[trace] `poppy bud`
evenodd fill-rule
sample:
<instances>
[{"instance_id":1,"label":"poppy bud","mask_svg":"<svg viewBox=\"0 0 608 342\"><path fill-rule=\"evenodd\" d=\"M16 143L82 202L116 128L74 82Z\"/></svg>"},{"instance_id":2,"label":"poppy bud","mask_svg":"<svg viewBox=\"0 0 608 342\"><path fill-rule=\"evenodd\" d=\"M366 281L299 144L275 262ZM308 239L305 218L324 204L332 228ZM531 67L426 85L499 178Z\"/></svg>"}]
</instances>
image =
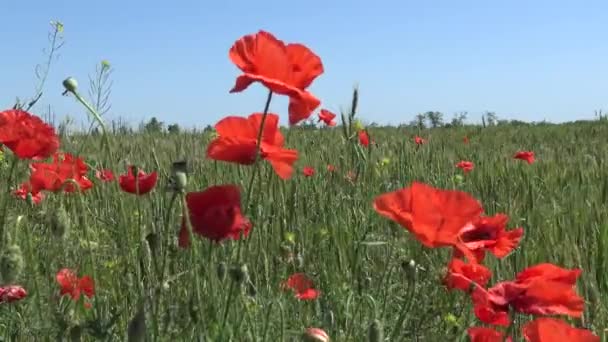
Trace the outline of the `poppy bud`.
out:
<instances>
[{"instance_id":1,"label":"poppy bud","mask_svg":"<svg viewBox=\"0 0 608 342\"><path fill-rule=\"evenodd\" d=\"M76 342L81 340L83 328L79 325L76 325L69 329L70 342L71 341Z\"/></svg>"},{"instance_id":2,"label":"poppy bud","mask_svg":"<svg viewBox=\"0 0 608 342\"><path fill-rule=\"evenodd\" d=\"M232 280L237 283L240 284L246 281L249 281L249 275L247 266L244 264L238 267L234 267L229 270L229 275Z\"/></svg>"},{"instance_id":3,"label":"poppy bud","mask_svg":"<svg viewBox=\"0 0 608 342\"><path fill-rule=\"evenodd\" d=\"M172 163L171 176L171 180L174 191L182 191L186 188L188 181L187 173L188 169L187 161L180 161Z\"/></svg>"},{"instance_id":4,"label":"poppy bud","mask_svg":"<svg viewBox=\"0 0 608 342\"><path fill-rule=\"evenodd\" d=\"M35 203L33 197L34 196L30 193L32 192L28 192L26 195L26 202L29 206L33 206Z\"/></svg>"},{"instance_id":5,"label":"poppy bud","mask_svg":"<svg viewBox=\"0 0 608 342\"><path fill-rule=\"evenodd\" d=\"M48 222L48 224L52 234L59 239L64 238L68 235L71 227L71 221L69 216L64 207L62 205L51 213Z\"/></svg>"},{"instance_id":6,"label":"poppy bud","mask_svg":"<svg viewBox=\"0 0 608 342\"><path fill-rule=\"evenodd\" d=\"M375 319L370 325L368 329L368 341L371 342L379 342L384 341L384 336L382 323L379 320Z\"/></svg>"},{"instance_id":7,"label":"poppy bud","mask_svg":"<svg viewBox=\"0 0 608 342\"><path fill-rule=\"evenodd\" d=\"M225 279L226 271L226 263L224 262L220 262L217 266L216 270L217 276L220 281L222 281Z\"/></svg>"},{"instance_id":8,"label":"poppy bud","mask_svg":"<svg viewBox=\"0 0 608 342\"><path fill-rule=\"evenodd\" d=\"M255 297L257 294L257 290L254 284L250 281L247 284L247 294L251 297Z\"/></svg>"},{"instance_id":9,"label":"poppy bud","mask_svg":"<svg viewBox=\"0 0 608 342\"><path fill-rule=\"evenodd\" d=\"M307 328L303 335L302 336L302 341L309 342L329 342L330 340L329 336L324 330L317 328Z\"/></svg>"},{"instance_id":10,"label":"poppy bud","mask_svg":"<svg viewBox=\"0 0 608 342\"><path fill-rule=\"evenodd\" d=\"M78 83L75 78L69 77L63 81L63 85L66 90L67 91L63 93L71 92L73 93L76 92L78 85Z\"/></svg>"},{"instance_id":11,"label":"poppy bud","mask_svg":"<svg viewBox=\"0 0 608 342\"><path fill-rule=\"evenodd\" d=\"M131 342L141 341L145 341L146 333L146 329L145 314L144 310L143 305L139 305L141 306L136 314L131 320L128 325L128 341Z\"/></svg>"},{"instance_id":12,"label":"poppy bud","mask_svg":"<svg viewBox=\"0 0 608 342\"><path fill-rule=\"evenodd\" d=\"M18 245L10 245L5 249L0 257L0 278L2 283L6 284L15 282L23 270L24 262L21 250Z\"/></svg>"},{"instance_id":13,"label":"poppy bud","mask_svg":"<svg viewBox=\"0 0 608 342\"><path fill-rule=\"evenodd\" d=\"M410 280L414 280L416 278L417 272L417 267L418 267L416 263L413 259L410 259L409 262L405 262L405 260L402 264L402 269L403 269Z\"/></svg>"}]
</instances>

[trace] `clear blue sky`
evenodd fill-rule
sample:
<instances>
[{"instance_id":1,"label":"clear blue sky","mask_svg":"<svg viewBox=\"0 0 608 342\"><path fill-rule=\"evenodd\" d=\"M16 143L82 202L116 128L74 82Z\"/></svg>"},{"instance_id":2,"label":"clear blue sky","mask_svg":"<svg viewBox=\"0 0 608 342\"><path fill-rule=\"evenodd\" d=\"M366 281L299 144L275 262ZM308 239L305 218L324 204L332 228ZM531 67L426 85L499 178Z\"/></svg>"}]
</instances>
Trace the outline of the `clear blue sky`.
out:
<instances>
[{"instance_id":1,"label":"clear blue sky","mask_svg":"<svg viewBox=\"0 0 608 342\"><path fill-rule=\"evenodd\" d=\"M393 123L410 121L416 113L431 110L443 111L448 119L457 111L468 111L474 121L486 110L495 111L499 117L537 121L545 119L556 122L592 118L594 109L608 109L608 1L547 1L543 0L483 1L360 1L356 0L310 1L147 1L133 0L75 1L20 0L0 2L3 20L0 36L4 48L0 56L0 108L12 106L16 96L31 97L35 84L34 65L43 61L50 19L64 22L66 43L50 74L45 96L34 112L43 112L50 104L59 116L67 114L78 119L84 118L85 111L71 98L61 96L61 81L67 76L75 76L84 90L89 75L103 58L110 61L115 70L111 117L123 117L136 122L155 116L164 121L190 126L212 124L227 114L245 115L262 109L265 93L259 84L240 94L228 94L239 71L228 59L228 48L242 35L266 29L284 41L305 43L322 58L326 70L310 88L323 102L324 107L336 111L348 105L353 84L361 86L360 115L366 122ZM286 124L286 99L280 99L270 108L282 116L281 124Z\"/></svg>"}]
</instances>

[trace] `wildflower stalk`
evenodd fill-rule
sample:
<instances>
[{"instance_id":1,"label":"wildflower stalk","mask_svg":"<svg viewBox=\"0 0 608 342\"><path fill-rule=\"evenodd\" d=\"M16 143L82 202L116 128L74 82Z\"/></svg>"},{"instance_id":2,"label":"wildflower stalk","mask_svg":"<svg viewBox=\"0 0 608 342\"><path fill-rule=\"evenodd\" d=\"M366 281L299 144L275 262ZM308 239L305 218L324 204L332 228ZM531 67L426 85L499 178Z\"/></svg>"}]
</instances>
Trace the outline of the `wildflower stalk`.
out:
<instances>
[{"instance_id":1,"label":"wildflower stalk","mask_svg":"<svg viewBox=\"0 0 608 342\"><path fill-rule=\"evenodd\" d=\"M261 144L263 136L264 127L267 116L272 98L272 91L269 91L266 101L264 109L260 127L257 138L256 143L256 149L254 165L254 169L250 178L247 191L246 202L246 208L250 207L249 206L252 192L253 184L259 170L259 160L261 149Z\"/></svg>"},{"instance_id":2,"label":"wildflower stalk","mask_svg":"<svg viewBox=\"0 0 608 342\"><path fill-rule=\"evenodd\" d=\"M86 217L87 217L84 203L83 202L82 196L78 196L77 202L79 207L79 215L77 215L81 220L80 224L82 228L84 238L86 242L89 261L94 280L97 281L98 280L95 259L91 245L89 234L89 228L88 223ZM97 304L97 296L93 296L93 304L94 308L95 318L100 317L99 312L99 308ZM72 183L76 188L78 193L80 190L80 185L76 181L72 179L68 179L63 185L61 191L63 191L63 187L65 187L68 183Z\"/></svg>"},{"instance_id":3,"label":"wildflower stalk","mask_svg":"<svg viewBox=\"0 0 608 342\"><path fill-rule=\"evenodd\" d=\"M77 100L82 104L99 124L102 130L103 136L103 142L109 153L111 151L109 143L109 137L108 139L107 129L103 120L96 110L78 93L77 89L77 85L75 79L69 78L64 81L64 85L66 88L65 94L68 92L72 93ZM70 84L69 81L73 81L73 84Z\"/></svg>"},{"instance_id":4,"label":"wildflower stalk","mask_svg":"<svg viewBox=\"0 0 608 342\"><path fill-rule=\"evenodd\" d=\"M4 245L5 236L5 232L7 217L8 207L10 200L10 194L9 196L11 184L13 180L15 170L19 160L14 154L11 159L9 170L9 175L6 181L6 187L5 194L2 205L2 220L0 228L0 250Z\"/></svg>"},{"instance_id":5,"label":"wildflower stalk","mask_svg":"<svg viewBox=\"0 0 608 342\"><path fill-rule=\"evenodd\" d=\"M254 168L250 177L247 192L245 204L245 211L250 207L251 196L253 192L253 187L255 179L259 172L259 162L264 129L265 123L269 109L270 104L272 99L273 92L269 90L267 97L259 130L256 143L256 148L254 164ZM237 249L237 261L239 261L241 256L242 246L242 239L240 239Z\"/></svg>"},{"instance_id":6,"label":"wildflower stalk","mask_svg":"<svg viewBox=\"0 0 608 342\"><path fill-rule=\"evenodd\" d=\"M25 234L25 238L27 245L28 250L29 262L26 264L31 267L32 271L30 275L34 286L34 291L38 294L37 296L38 313L38 317L41 322L45 321L43 314L43 307L42 298L40 290L40 286L38 281L37 272L37 259L34 254L34 248L32 244L33 237L32 236L30 227L24 227ZM16 224L18 229L18 222L17 224Z\"/></svg>"},{"instance_id":7,"label":"wildflower stalk","mask_svg":"<svg viewBox=\"0 0 608 342\"><path fill-rule=\"evenodd\" d=\"M186 193L181 191L180 195L182 204L183 213L189 237L190 245L190 255L191 259L190 264L193 265L197 265L199 260L198 255L198 249L194 246L195 242L192 225L190 219L190 215L186 199ZM197 302L197 306L199 309L202 302L202 299L200 287L200 276L198 270L193 266L194 278L194 286L196 293Z\"/></svg>"}]
</instances>

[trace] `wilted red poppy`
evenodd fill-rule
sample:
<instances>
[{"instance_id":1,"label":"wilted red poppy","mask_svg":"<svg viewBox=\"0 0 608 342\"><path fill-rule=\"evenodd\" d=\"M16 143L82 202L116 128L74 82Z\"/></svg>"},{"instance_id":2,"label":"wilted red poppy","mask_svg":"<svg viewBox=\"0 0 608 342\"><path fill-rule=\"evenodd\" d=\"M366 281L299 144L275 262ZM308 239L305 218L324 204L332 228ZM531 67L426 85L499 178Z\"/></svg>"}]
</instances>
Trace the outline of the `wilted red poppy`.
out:
<instances>
[{"instance_id":1,"label":"wilted red poppy","mask_svg":"<svg viewBox=\"0 0 608 342\"><path fill-rule=\"evenodd\" d=\"M32 202L35 204L39 204L44 198L45 197L43 192L38 192L34 193L33 194L31 185L29 182L25 182L20 185L20 187L14 190L13 193L15 196L24 200L27 200L28 194L31 194Z\"/></svg>"},{"instance_id":2,"label":"wilted red poppy","mask_svg":"<svg viewBox=\"0 0 608 342\"><path fill-rule=\"evenodd\" d=\"M456 167L462 169L465 174L473 170L474 168L474 164L470 161L461 161L456 164Z\"/></svg>"},{"instance_id":3,"label":"wilted red poppy","mask_svg":"<svg viewBox=\"0 0 608 342\"><path fill-rule=\"evenodd\" d=\"M96 170L95 174L98 179L104 182L110 182L115 180L115 177L111 169L104 169L102 170Z\"/></svg>"},{"instance_id":4,"label":"wilted red poppy","mask_svg":"<svg viewBox=\"0 0 608 342\"><path fill-rule=\"evenodd\" d=\"M510 322L508 313L509 307L518 312L533 315L567 315L573 317L580 317L584 307L584 300L576 293L575 284L582 271L578 269L570 270L562 268L552 264L545 263L530 267L519 273L514 281L506 281L498 283L488 290L478 287L474 289L471 297L473 301L475 314L484 323L497 325L508 326Z\"/></svg>"},{"instance_id":5,"label":"wilted red poppy","mask_svg":"<svg viewBox=\"0 0 608 342\"><path fill-rule=\"evenodd\" d=\"M312 300L316 299L320 295L320 291L316 290L314 287L313 281L307 276L303 273L295 273L290 276L282 285L284 289L290 289L294 291L296 298L303 300Z\"/></svg>"},{"instance_id":6,"label":"wilted red poppy","mask_svg":"<svg viewBox=\"0 0 608 342\"><path fill-rule=\"evenodd\" d=\"M484 327L470 327L467 331L471 342L513 342L510 336L505 341L504 337L504 333L496 330L492 328Z\"/></svg>"},{"instance_id":7,"label":"wilted red poppy","mask_svg":"<svg viewBox=\"0 0 608 342\"><path fill-rule=\"evenodd\" d=\"M250 165L255 162L258 133L262 124L263 113L254 113L248 117L228 116L219 121L215 126L218 135L207 147L207 158L246 165ZM278 127L279 117L275 114L267 114L264 126L260 150L260 157L268 161L281 179L289 179L293 172L293 164L298 158L298 151L283 148L284 139Z\"/></svg>"},{"instance_id":8,"label":"wilted red poppy","mask_svg":"<svg viewBox=\"0 0 608 342\"><path fill-rule=\"evenodd\" d=\"M336 116L335 114L325 109L321 109L320 113L318 114L319 118L319 121L323 121L327 126L335 126L336 124L335 120L334 120Z\"/></svg>"},{"instance_id":9,"label":"wilted red poppy","mask_svg":"<svg viewBox=\"0 0 608 342\"><path fill-rule=\"evenodd\" d=\"M475 220L483 211L481 204L467 193L459 191L437 189L422 183L414 182L411 186L397 191L386 193L376 197L373 205L376 212L398 223L409 231L425 246L431 248L456 245L459 232L466 224Z\"/></svg>"},{"instance_id":10,"label":"wilted red poppy","mask_svg":"<svg viewBox=\"0 0 608 342\"><path fill-rule=\"evenodd\" d=\"M468 144L470 141L468 137L466 135L463 139L463 143L466 144Z\"/></svg>"},{"instance_id":11,"label":"wilted red poppy","mask_svg":"<svg viewBox=\"0 0 608 342\"><path fill-rule=\"evenodd\" d=\"M290 97L289 110L289 124L293 125L309 117L321 102L309 92L305 90L324 71L321 59L308 48L301 44L286 44L269 33L264 31L260 31L255 34L245 35L234 43L229 52L230 59L244 73L237 78L234 88L229 92L241 92L254 82L260 82L272 92Z\"/></svg>"},{"instance_id":12,"label":"wilted red poppy","mask_svg":"<svg viewBox=\"0 0 608 342\"><path fill-rule=\"evenodd\" d=\"M311 166L307 166L303 168L303 172L304 176L309 177L313 176L315 173L315 172L314 168L310 167Z\"/></svg>"},{"instance_id":13,"label":"wilted red poppy","mask_svg":"<svg viewBox=\"0 0 608 342\"><path fill-rule=\"evenodd\" d=\"M360 130L358 134L360 144L365 147L368 147L370 143L369 135L368 134L366 130Z\"/></svg>"},{"instance_id":14,"label":"wilted red poppy","mask_svg":"<svg viewBox=\"0 0 608 342\"><path fill-rule=\"evenodd\" d=\"M59 147L59 139L55 132L54 128L40 119L40 118L25 111L16 109L0 112L0 143L6 146L20 159L46 159L55 153Z\"/></svg>"},{"instance_id":15,"label":"wilted red poppy","mask_svg":"<svg viewBox=\"0 0 608 342\"><path fill-rule=\"evenodd\" d=\"M88 171L88 167L81 158L72 155L68 153L55 153L53 156L53 161L49 163L32 163L30 166L31 171L30 181L32 193L37 193L43 190L57 192L62 190L66 192L84 191L92 188L93 184L86 176ZM74 181L69 183L68 180ZM73 182L77 183L77 186Z\"/></svg>"},{"instance_id":16,"label":"wilted red poppy","mask_svg":"<svg viewBox=\"0 0 608 342\"><path fill-rule=\"evenodd\" d=\"M69 295L74 301L78 301L83 293L88 299L93 297L95 293L95 287L94 282L92 278L86 275L81 278L78 278L75 272L71 269L63 268L56 275L56 280L60 286L60 295Z\"/></svg>"},{"instance_id":17,"label":"wilted red poppy","mask_svg":"<svg viewBox=\"0 0 608 342\"><path fill-rule=\"evenodd\" d=\"M330 172L334 172L336 171L336 167L334 165L330 164L328 164L327 167L327 171Z\"/></svg>"},{"instance_id":18,"label":"wilted red poppy","mask_svg":"<svg viewBox=\"0 0 608 342\"><path fill-rule=\"evenodd\" d=\"M535 153L532 151L519 151L514 155L514 159L518 159L526 161L528 164L532 164L535 160Z\"/></svg>"},{"instance_id":19,"label":"wilted red poppy","mask_svg":"<svg viewBox=\"0 0 608 342\"><path fill-rule=\"evenodd\" d=\"M491 271L486 267L480 264L474 263L465 263L462 259L454 258L448 263L448 270L443 283L450 289L459 289L468 292L472 285L475 285L485 287L489 281L492 275Z\"/></svg>"},{"instance_id":20,"label":"wilted red poppy","mask_svg":"<svg viewBox=\"0 0 608 342\"><path fill-rule=\"evenodd\" d=\"M414 141L417 145L421 145L425 143L427 141L421 137L417 136L414 137Z\"/></svg>"},{"instance_id":21,"label":"wilted red poppy","mask_svg":"<svg viewBox=\"0 0 608 342\"><path fill-rule=\"evenodd\" d=\"M0 287L0 304L9 303L21 300L27 296L27 291L23 287L16 285L9 285Z\"/></svg>"},{"instance_id":22,"label":"wilted red poppy","mask_svg":"<svg viewBox=\"0 0 608 342\"><path fill-rule=\"evenodd\" d=\"M156 171L146 174L143 170L139 169L137 172L137 177L134 172L137 167L130 165L127 168L127 174L120 175L118 180L120 188L124 191L128 193L140 195L144 195L148 193L153 190L157 182L157 178L158 176Z\"/></svg>"},{"instance_id":23,"label":"wilted red poppy","mask_svg":"<svg viewBox=\"0 0 608 342\"><path fill-rule=\"evenodd\" d=\"M519 243L523 235L523 228L520 227L509 231L506 230L506 226L509 219L507 215L501 213L491 217L481 216L464 226L459 232L457 246L456 244L455 256L459 257L463 254L477 262L481 262L484 258L486 250L493 254L498 258L503 258L513 251Z\"/></svg>"},{"instance_id":24,"label":"wilted red poppy","mask_svg":"<svg viewBox=\"0 0 608 342\"><path fill-rule=\"evenodd\" d=\"M247 237L252 226L248 219L243 216L241 210L241 201L239 188L234 185L224 185L220 186L212 186L201 192L191 192L186 194L186 201L188 209L189 217L192 228L192 233L202 236L212 241L217 242L228 239L238 240L241 236ZM184 216L182 222L181 229L179 233L179 246L186 248L190 245L190 241L186 219Z\"/></svg>"},{"instance_id":25,"label":"wilted red poppy","mask_svg":"<svg viewBox=\"0 0 608 342\"><path fill-rule=\"evenodd\" d=\"M531 342L554 342L558 341L579 342L600 342L600 337L594 334L589 330L572 327L562 320L554 318L541 317L527 323L522 328L523 335L526 341Z\"/></svg>"}]
</instances>

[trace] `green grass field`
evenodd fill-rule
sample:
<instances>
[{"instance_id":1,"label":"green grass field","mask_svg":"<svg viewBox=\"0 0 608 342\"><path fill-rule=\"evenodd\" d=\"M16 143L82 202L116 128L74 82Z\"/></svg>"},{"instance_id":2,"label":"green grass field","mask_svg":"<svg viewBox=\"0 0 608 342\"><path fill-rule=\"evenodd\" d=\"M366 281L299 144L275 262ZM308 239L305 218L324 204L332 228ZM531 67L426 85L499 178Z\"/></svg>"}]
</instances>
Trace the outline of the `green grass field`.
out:
<instances>
[{"instance_id":1,"label":"green grass field","mask_svg":"<svg viewBox=\"0 0 608 342\"><path fill-rule=\"evenodd\" d=\"M0 200L7 205L6 225L12 244L20 247L24 261L18 282L28 290L28 297L20 302L0 305L0 335L7 341L57 340L61 338L118 341L142 331L149 341L289 341L298 339L307 327L323 328L334 341L367 341L368 328L375 319L382 325L386 341L466 341L466 328L478 325L466 294L456 291L448 292L441 282L450 251L425 249L401 227L377 214L371 205L375 196L421 181L439 188L464 190L480 200L488 214L503 212L510 216L509 229L522 225L526 234L515 252L499 262L489 255L487 264L494 272L491 283L509 279L525 267L544 262L583 270L577 290L586 301L584 317L569 322L605 337L608 326L608 258L608 126L605 121L553 125L444 128L420 131L392 128L369 128L371 138L378 144L369 150L360 148L356 136L346 141L342 128L285 130L286 146L301 152L293 178L281 181L266 162L262 163L249 203L244 203L253 167L206 160L205 151L212 134L140 135L111 137L112 154L101 152L99 137L63 137L61 150L81 155L92 168L101 163L121 175L127 162L161 174L155 190L141 197L122 192L116 183L102 183L90 172L95 187L81 195L50 194L41 204L32 206L5 193ZM176 247L182 204L166 189L172 162L187 159L191 170L186 191L197 191L216 184L237 184L241 188L244 212L254 227L247 239L216 244L197 238L191 250ZM91 309L60 296L55 274L64 266L94 278L96 290ZM292 292L281 290L281 283L294 272L306 272L322 295L315 301L298 301ZM27 163L18 162L14 178L9 176L10 153L5 154L0 176L10 188L26 180ZM537 161L531 165L511 157L516 151L528 149L536 152ZM61 206L66 209L70 233L56 232L67 224L52 223ZM474 161L475 169L461 178L462 171L453 166L460 160ZM246 264L250 281L239 283L230 275ZM417 133L429 141L418 149L412 139ZM302 167L313 166L317 172L313 177L303 177ZM349 170L359 175L353 182L344 178ZM336 165L336 172L327 172L327 164ZM516 328L511 330L517 341L521 336ZM520 315L516 327L527 320ZM465 135L471 139L469 145L462 142Z\"/></svg>"}]
</instances>

